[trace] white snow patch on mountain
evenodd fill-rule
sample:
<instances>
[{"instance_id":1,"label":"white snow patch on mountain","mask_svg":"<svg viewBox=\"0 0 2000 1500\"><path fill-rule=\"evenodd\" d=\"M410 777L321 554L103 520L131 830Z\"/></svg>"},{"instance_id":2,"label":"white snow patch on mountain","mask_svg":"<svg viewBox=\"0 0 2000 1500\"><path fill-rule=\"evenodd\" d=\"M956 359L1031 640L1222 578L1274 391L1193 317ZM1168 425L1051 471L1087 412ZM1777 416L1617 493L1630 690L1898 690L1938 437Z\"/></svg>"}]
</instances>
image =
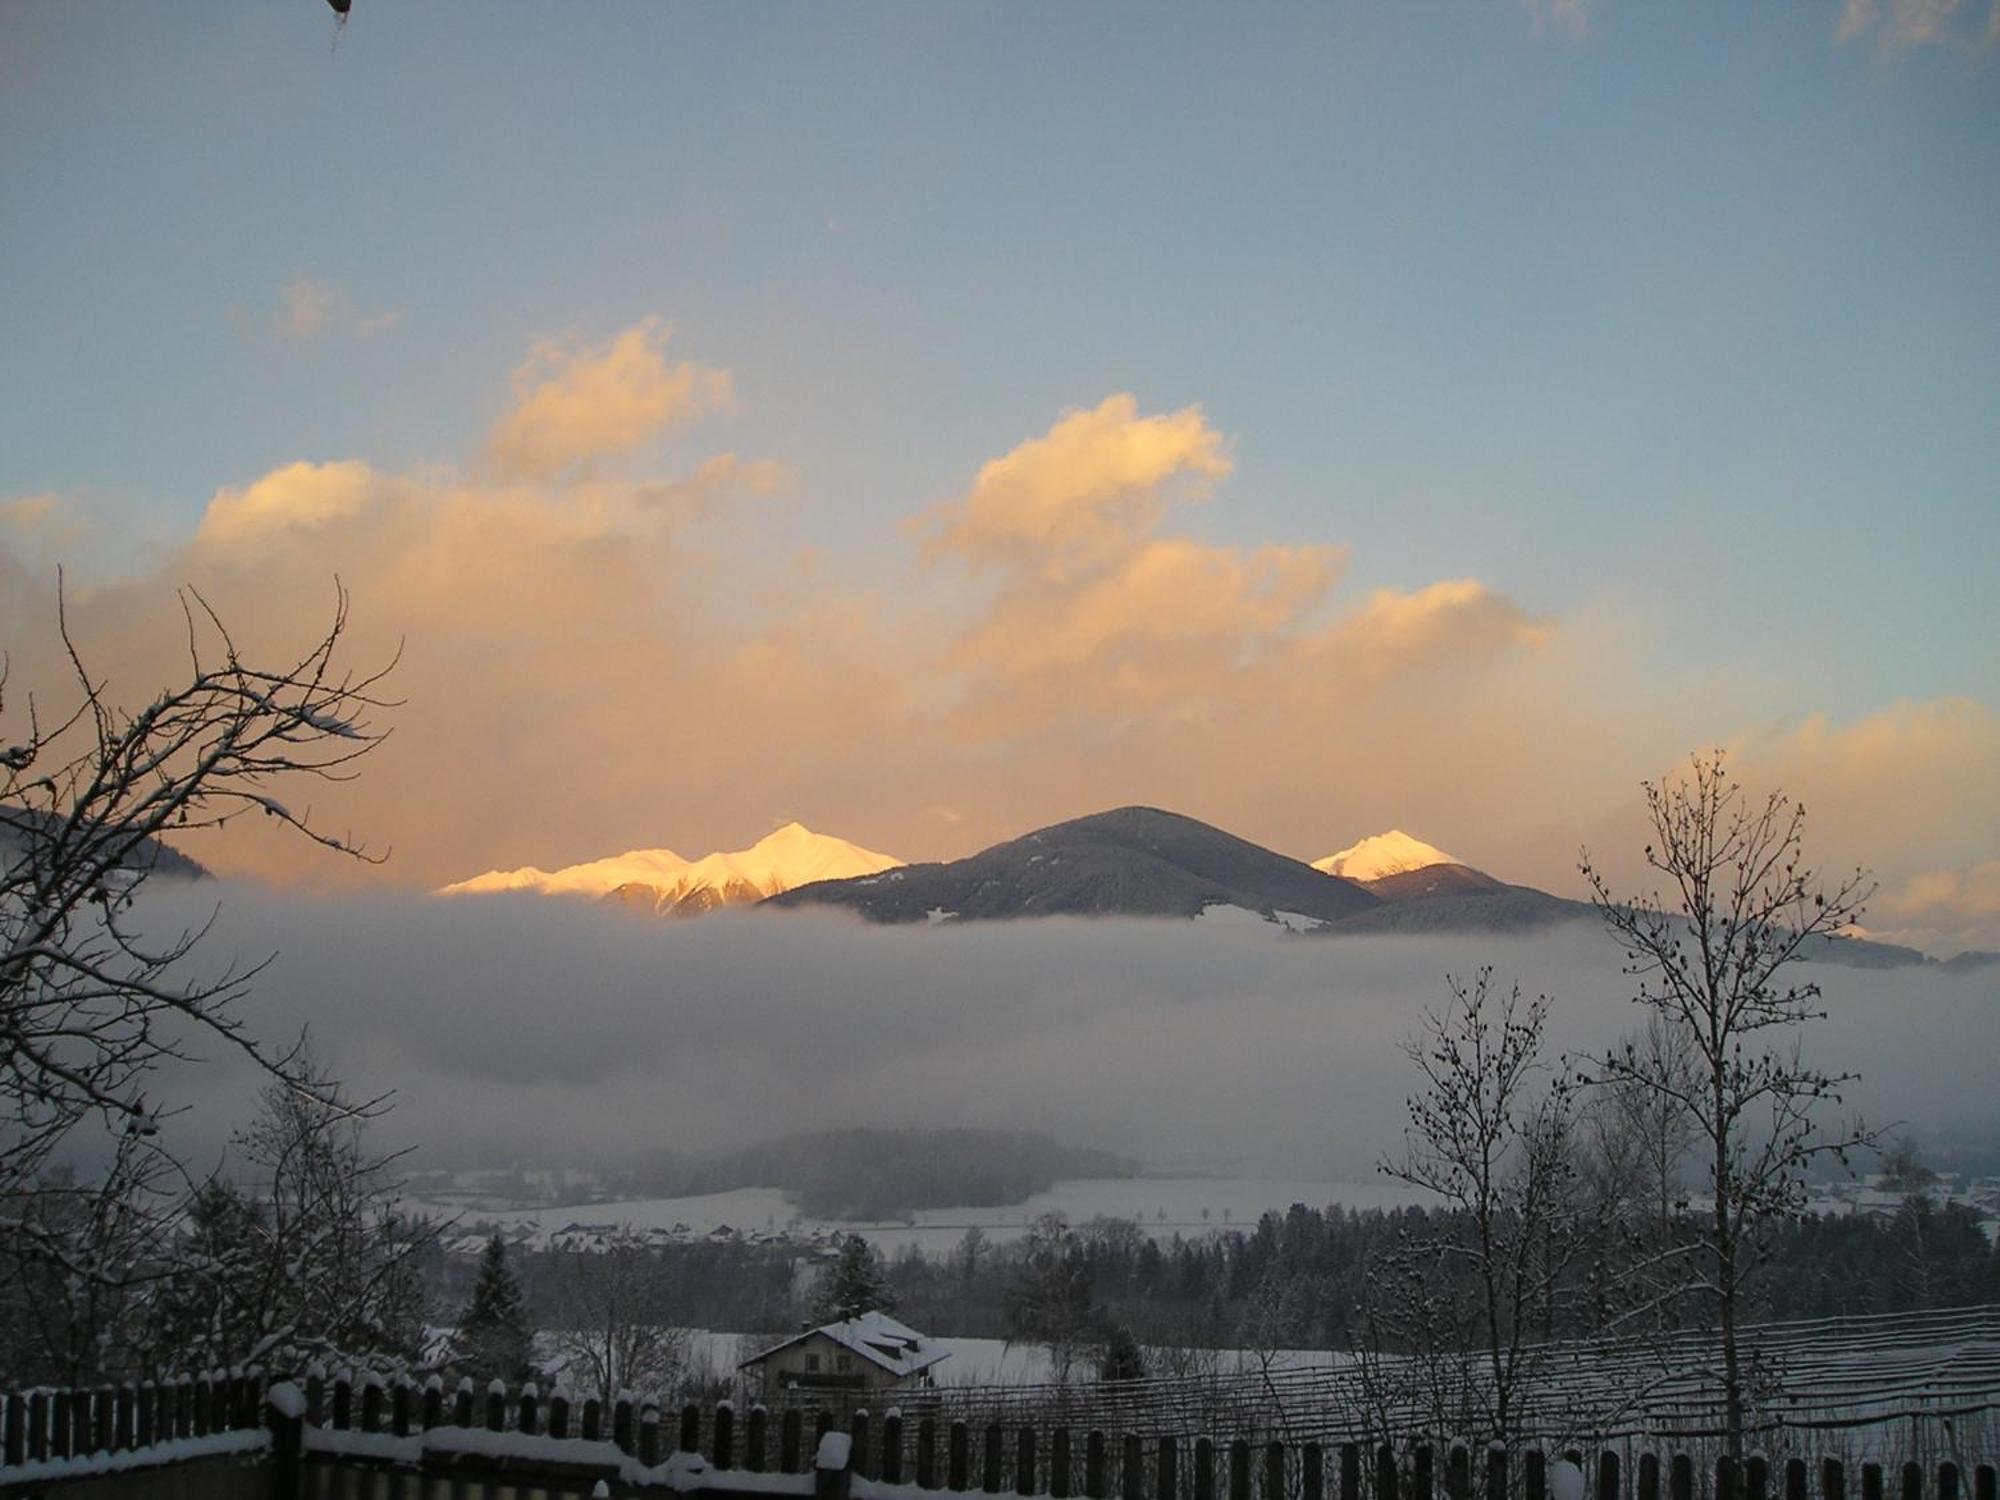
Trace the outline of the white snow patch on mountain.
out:
<instances>
[{"instance_id":1,"label":"white snow patch on mountain","mask_svg":"<svg viewBox=\"0 0 2000 1500\"><path fill-rule=\"evenodd\" d=\"M758 899L813 882L877 874L900 866L903 861L790 822L743 851L716 851L692 862L667 849L639 850L550 872L531 866L509 871L492 871L443 887L441 894L454 895L519 890L600 897L637 887L649 892L658 910L674 909L694 898L709 897L699 905Z\"/></svg>"},{"instance_id":2,"label":"white snow patch on mountain","mask_svg":"<svg viewBox=\"0 0 2000 1500\"><path fill-rule=\"evenodd\" d=\"M1437 864L1463 864L1457 857L1397 829L1368 838L1326 857L1312 862L1314 868L1352 880L1364 882Z\"/></svg>"}]
</instances>

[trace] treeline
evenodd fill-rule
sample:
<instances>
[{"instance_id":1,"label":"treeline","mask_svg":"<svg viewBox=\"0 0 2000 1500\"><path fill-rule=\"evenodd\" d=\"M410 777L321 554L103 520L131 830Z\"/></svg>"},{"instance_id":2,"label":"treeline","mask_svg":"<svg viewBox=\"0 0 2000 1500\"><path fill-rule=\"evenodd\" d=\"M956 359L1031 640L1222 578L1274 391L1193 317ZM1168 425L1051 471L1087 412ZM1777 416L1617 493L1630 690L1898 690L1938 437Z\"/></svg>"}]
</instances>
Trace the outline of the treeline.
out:
<instances>
[{"instance_id":1,"label":"treeline","mask_svg":"<svg viewBox=\"0 0 2000 1500\"><path fill-rule=\"evenodd\" d=\"M1155 1239L1130 1220L1102 1219L1060 1228L1060 1249L1073 1259L1063 1294L1101 1330L1119 1329L1148 1349L1362 1348L1369 1341L1374 1299L1396 1293L1383 1274L1415 1245L1447 1240L1466 1229L1461 1216L1415 1208L1364 1211L1294 1205L1283 1214L1267 1213L1253 1227ZM1920 1310L2000 1300L2000 1255L1972 1211L1912 1193L1892 1216L1801 1215L1770 1235L1753 1287L1751 1315L1757 1321ZM749 1333L787 1333L811 1316L827 1262L800 1258L797 1247L736 1241L657 1247L675 1318L689 1326ZM880 1276L899 1317L930 1336L1020 1337L1019 1311L1035 1237L996 1243L974 1228L946 1255L927 1255L911 1245L883 1261ZM1605 1282L1616 1279L1615 1246L1606 1245L1550 1301L1549 1337L1586 1336L1630 1327L1629 1313ZM565 1283L583 1251L512 1251L531 1322L548 1328L561 1318ZM470 1268L438 1259L431 1265L434 1307L458 1306L471 1292ZM1653 1311L1646 1326L1703 1327L1706 1308L1693 1297ZM1692 1215L1679 1226L1689 1238L1701 1231Z\"/></svg>"}]
</instances>

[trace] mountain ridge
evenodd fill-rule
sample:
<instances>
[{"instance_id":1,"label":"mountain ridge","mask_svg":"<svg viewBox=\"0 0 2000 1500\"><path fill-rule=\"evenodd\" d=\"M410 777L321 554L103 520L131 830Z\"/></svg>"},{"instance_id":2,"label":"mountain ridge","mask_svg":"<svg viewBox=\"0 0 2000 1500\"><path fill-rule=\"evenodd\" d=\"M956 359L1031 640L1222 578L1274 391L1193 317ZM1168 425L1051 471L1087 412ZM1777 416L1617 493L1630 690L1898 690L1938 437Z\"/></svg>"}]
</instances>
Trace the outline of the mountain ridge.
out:
<instances>
[{"instance_id":1,"label":"mountain ridge","mask_svg":"<svg viewBox=\"0 0 2000 1500\"><path fill-rule=\"evenodd\" d=\"M515 891L591 897L661 914L693 915L727 905L753 904L800 885L875 873L902 866L902 861L830 835L818 834L794 820L774 830L745 850L714 852L692 861L667 848L644 849L548 871L530 865L507 871L494 870L441 888L437 894L455 896Z\"/></svg>"}]
</instances>

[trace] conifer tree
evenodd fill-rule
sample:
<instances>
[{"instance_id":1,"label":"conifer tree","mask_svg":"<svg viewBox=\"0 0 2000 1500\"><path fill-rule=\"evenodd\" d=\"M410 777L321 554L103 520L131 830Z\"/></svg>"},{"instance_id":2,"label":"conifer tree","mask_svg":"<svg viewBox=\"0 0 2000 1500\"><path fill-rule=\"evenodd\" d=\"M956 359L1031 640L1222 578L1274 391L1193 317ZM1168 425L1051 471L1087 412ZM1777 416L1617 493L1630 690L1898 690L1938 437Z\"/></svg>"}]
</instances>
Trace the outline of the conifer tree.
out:
<instances>
[{"instance_id":1,"label":"conifer tree","mask_svg":"<svg viewBox=\"0 0 2000 1500\"><path fill-rule=\"evenodd\" d=\"M828 1269L818 1287L814 1302L814 1315L822 1321L847 1320L872 1310L892 1311L896 1303L888 1288L879 1253L859 1234L849 1234L842 1242L838 1257Z\"/></svg>"},{"instance_id":2,"label":"conifer tree","mask_svg":"<svg viewBox=\"0 0 2000 1500\"><path fill-rule=\"evenodd\" d=\"M482 1376L514 1381L525 1378L529 1372L531 1336L520 1285L507 1264L504 1242L496 1231L482 1252L476 1281L468 1305L460 1316L458 1332L453 1346L455 1358Z\"/></svg>"}]
</instances>

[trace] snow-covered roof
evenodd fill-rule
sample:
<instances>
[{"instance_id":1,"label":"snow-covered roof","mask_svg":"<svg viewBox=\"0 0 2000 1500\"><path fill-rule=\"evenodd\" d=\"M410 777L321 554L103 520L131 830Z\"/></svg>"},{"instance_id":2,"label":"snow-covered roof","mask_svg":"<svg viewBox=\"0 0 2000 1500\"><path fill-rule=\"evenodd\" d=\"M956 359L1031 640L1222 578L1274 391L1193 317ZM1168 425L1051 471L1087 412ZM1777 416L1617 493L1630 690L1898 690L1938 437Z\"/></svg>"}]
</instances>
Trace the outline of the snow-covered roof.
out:
<instances>
[{"instance_id":1,"label":"snow-covered roof","mask_svg":"<svg viewBox=\"0 0 2000 1500\"><path fill-rule=\"evenodd\" d=\"M739 1368L761 1363L770 1356L819 1334L898 1377L912 1376L948 1358L950 1353L885 1313L872 1310L857 1317L809 1329L744 1362Z\"/></svg>"}]
</instances>

